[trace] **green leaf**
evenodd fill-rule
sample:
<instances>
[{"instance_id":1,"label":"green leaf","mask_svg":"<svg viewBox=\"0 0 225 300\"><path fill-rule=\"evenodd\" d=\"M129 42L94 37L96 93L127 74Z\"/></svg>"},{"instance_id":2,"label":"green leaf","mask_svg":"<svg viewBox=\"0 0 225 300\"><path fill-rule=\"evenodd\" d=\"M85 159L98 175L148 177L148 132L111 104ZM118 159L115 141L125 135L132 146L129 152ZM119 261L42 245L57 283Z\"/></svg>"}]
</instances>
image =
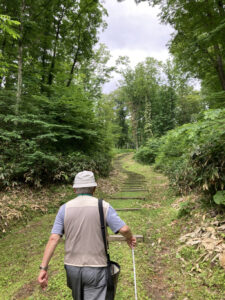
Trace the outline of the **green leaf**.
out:
<instances>
[{"instance_id":1,"label":"green leaf","mask_svg":"<svg viewBox=\"0 0 225 300\"><path fill-rule=\"evenodd\" d=\"M225 191L218 191L213 197L214 202L219 205L225 205Z\"/></svg>"}]
</instances>

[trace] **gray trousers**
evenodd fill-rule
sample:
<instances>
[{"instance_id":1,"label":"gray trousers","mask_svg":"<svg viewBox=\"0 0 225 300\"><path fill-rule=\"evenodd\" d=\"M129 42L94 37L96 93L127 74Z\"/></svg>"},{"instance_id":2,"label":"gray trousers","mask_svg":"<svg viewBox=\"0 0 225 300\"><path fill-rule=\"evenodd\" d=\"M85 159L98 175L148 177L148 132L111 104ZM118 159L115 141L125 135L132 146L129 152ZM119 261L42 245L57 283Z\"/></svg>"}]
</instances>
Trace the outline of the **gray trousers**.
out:
<instances>
[{"instance_id":1,"label":"gray trousers","mask_svg":"<svg viewBox=\"0 0 225 300\"><path fill-rule=\"evenodd\" d=\"M80 267L65 265L66 272L67 276L67 285L72 291L72 295L74 300L107 300L106 272L106 268L102 267Z\"/></svg>"}]
</instances>

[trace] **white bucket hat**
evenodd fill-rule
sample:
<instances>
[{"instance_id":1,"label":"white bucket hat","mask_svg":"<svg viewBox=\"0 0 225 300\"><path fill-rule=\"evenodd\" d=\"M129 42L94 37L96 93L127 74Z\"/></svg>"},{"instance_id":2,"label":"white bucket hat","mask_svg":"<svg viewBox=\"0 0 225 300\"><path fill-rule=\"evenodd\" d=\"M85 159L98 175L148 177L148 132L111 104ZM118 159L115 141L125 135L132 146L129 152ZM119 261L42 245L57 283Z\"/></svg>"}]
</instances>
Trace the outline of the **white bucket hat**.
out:
<instances>
[{"instance_id":1,"label":"white bucket hat","mask_svg":"<svg viewBox=\"0 0 225 300\"><path fill-rule=\"evenodd\" d=\"M73 185L73 188L93 187L96 187L97 185L96 181L95 183L95 178L93 172L89 171L81 171L83 172L79 172L75 177Z\"/></svg>"}]
</instances>

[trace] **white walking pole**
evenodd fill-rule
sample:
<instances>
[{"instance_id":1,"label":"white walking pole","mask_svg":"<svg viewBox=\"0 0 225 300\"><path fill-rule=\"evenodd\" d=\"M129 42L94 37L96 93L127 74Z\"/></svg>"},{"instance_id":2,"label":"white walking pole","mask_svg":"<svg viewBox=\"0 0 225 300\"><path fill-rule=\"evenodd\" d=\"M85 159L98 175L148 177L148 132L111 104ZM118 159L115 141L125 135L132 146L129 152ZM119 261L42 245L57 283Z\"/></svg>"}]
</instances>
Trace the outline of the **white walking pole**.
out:
<instances>
[{"instance_id":1,"label":"white walking pole","mask_svg":"<svg viewBox=\"0 0 225 300\"><path fill-rule=\"evenodd\" d=\"M132 248L132 253L133 263L134 277L134 281L135 295L135 300L137 300L137 292L136 277L135 263L134 248Z\"/></svg>"}]
</instances>

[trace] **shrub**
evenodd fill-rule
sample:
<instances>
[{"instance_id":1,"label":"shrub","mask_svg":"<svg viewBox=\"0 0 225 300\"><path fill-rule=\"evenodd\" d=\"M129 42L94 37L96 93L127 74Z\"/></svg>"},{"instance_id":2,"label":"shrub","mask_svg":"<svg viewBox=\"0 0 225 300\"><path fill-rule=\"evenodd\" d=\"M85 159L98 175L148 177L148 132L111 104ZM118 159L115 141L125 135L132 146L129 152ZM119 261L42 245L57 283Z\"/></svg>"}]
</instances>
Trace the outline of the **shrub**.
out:
<instances>
[{"instance_id":1,"label":"shrub","mask_svg":"<svg viewBox=\"0 0 225 300\"><path fill-rule=\"evenodd\" d=\"M156 168L161 170L168 175L172 184L177 186L181 192L185 192L197 188L210 194L214 195L217 191L224 190L225 180L225 109L219 109L217 110L210 110L205 112L199 121L193 124L186 124L171 131L163 138L163 142L159 148L156 160Z\"/></svg>"},{"instance_id":2,"label":"shrub","mask_svg":"<svg viewBox=\"0 0 225 300\"><path fill-rule=\"evenodd\" d=\"M5 93L0 92L0 107L2 112L0 115L0 188L17 185L24 182L30 185L38 186L56 181L61 182L65 182L72 178L75 173L85 169L93 170L98 175L105 176L109 173L110 167L110 151L111 145L104 127L99 119L95 116L94 105L88 94L78 87L73 86L69 89L57 89L49 99L45 96L32 96L29 100L29 104L22 98L19 115L15 114L14 104L15 98L11 94L7 96Z\"/></svg>"},{"instance_id":3,"label":"shrub","mask_svg":"<svg viewBox=\"0 0 225 300\"><path fill-rule=\"evenodd\" d=\"M30 185L38 187L42 185L54 182L62 182L60 183L71 181L77 172L85 170L92 170L98 176L106 176L109 174L111 167L111 156L106 152L104 153L94 152L90 155L78 151L66 154L56 153L40 150L35 143L19 143L16 148L17 150L17 156L10 155L11 151L13 152L16 150L8 148L8 152L0 155L0 189L9 186L14 186L24 182Z\"/></svg>"},{"instance_id":4,"label":"shrub","mask_svg":"<svg viewBox=\"0 0 225 300\"><path fill-rule=\"evenodd\" d=\"M14 161L9 161L8 163L1 161L0 174L0 189L9 186L14 186L24 182L30 185L38 187L49 183L58 182L63 183L70 182L77 172L85 170L91 170L98 176L107 176L111 168L111 157L106 154L95 153L91 156L79 152L75 152L68 155L47 155L41 151L37 151L32 154L21 156Z\"/></svg>"},{"instance_id":5,"label":"shrub","mask_svg":"<svg viewBox=\"0 0 225 300\"><path fill-rule=\"evenodd\" d=\"M181 218L185 216L190 216L191 211L193 210L193 203L191 203L187 201L185 202L183 202L180 206L180 208L177 215L178 218Z\"/></svg>"},{"instance_id":6,"label":"shrub","mask_svg":"<svg viewBox=\"0 0 225 300\"><path fill-rule=\"evenodd\" d=\"M160 147L161 143L162 142L160 138L153 138L149 139L145 146L140 147L138 151L135 153L134 158L139 162L147 164L151 164L155 162L155 159L157 155L159 147Z\"/></svg>"},{"instance_id":7,"label":"shrub","mask_svg":"<svg viewBox=\"0 0 225 300\"><path fill-rule=\"evenodd\" d=\"M215 195L213 197L214 202L219 205L225 205L225 191L217 191Z\"/></svg>"}]
</instances>

